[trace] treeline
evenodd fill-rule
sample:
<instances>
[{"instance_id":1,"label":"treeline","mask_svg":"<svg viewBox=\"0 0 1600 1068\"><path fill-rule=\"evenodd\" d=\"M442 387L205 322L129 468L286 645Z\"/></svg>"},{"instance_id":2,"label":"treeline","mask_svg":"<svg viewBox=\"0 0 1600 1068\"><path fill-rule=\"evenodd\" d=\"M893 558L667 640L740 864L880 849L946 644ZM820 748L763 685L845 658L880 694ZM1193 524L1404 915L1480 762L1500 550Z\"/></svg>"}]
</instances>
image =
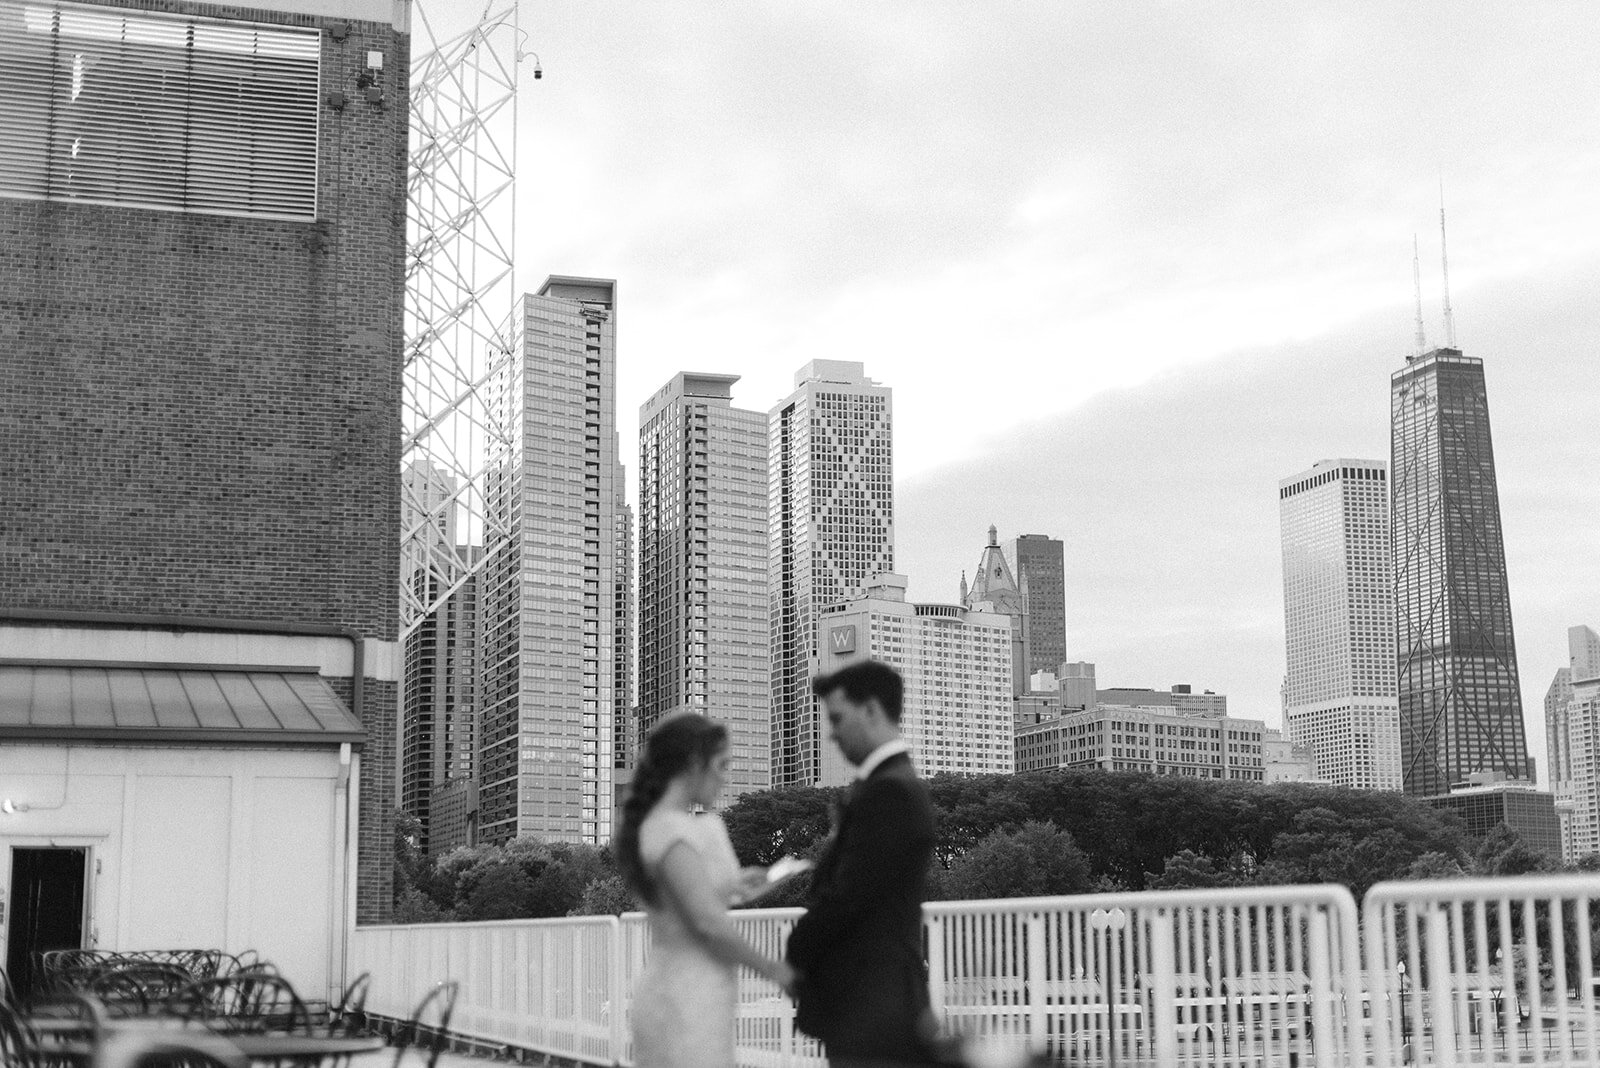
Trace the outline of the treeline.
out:
<instances>
[{"instance_id":1,"label":"treeline","mask_svg":"<svg viewBox=\"0 0 1600 1068\"><path fill-rule=\"evenodd\" d=\"M1343 883L1358 899L1376 882L1392 879L1528 873L1559 867L1503 827L1481 842L1466 837L1456 817L1400 795L1299 784L1237 783L1089 769L975 777L940 775L928 780L937 812L936 862L929 896L934 899L981 899L1129 890L1321 883ZM608 852L594 847L519 840L504 847L482 846L455 851L430 864L414 848L416 824L403 815L396 828L396 922L420 922L619 912L633 907ZM767 865L787 854L814 858L825 843L841 788L791 788L744 795L723 813L741 863ZM764 906L800 904L806 888L803 875L759 903Z\"/></svg>"}]
</instances>

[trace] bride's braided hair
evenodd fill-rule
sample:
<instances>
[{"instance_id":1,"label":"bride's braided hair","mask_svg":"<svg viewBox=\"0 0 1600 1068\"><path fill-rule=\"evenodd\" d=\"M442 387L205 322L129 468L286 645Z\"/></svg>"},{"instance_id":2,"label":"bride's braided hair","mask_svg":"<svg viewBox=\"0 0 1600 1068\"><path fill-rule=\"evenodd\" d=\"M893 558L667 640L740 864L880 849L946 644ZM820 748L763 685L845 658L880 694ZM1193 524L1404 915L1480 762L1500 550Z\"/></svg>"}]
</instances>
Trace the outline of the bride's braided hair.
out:
<instances>
[{"instance_id":1,"label":"bride's braided hair","mask_svg":"<svg viewBox=\"0 0 1600 1068\"><path fill-rule=\"evenodd\" d=\"M672 779L685 771L705 765L727 746L727 731L723 724L696 713L679 713L662 720L648 734L622 806L622 818L612 846L620 872L628 888L645 904L657 904L657 886L644 866L640 852L640 828L645 819L661 799Z\"/></svg>"}]
</instances>

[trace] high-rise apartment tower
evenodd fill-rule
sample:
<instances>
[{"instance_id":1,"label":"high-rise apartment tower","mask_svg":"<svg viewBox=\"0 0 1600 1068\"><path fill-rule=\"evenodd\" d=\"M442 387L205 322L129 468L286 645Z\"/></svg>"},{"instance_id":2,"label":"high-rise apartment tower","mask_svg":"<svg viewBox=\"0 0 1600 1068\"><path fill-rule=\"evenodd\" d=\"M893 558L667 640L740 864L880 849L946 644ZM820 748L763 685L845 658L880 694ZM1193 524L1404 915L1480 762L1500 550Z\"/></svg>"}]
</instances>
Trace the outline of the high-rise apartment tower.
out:
<instances>
[{"instance_id":1,"label":"high-rise apartment tower","mask_svg":"<svg viewBox=\"0 0 1600 1068\"><path fill-rule=\"evenodd\" d=\"M618 606L628 604L627 570L618 549L622 468L618 461L615 424L616 286L614 281L554 276L519 305L514 356L495 387L493 402L519 434L501 448L489 486L489 504L510 531L510 542L486 564L480 587L481 709L478 824L480 841L497 844L525 834L557 841L606 842L611 834L617 715L624 714L628 695L618 692L630 675L617 662L629 655L626 628L618 622Z\"/></svg>"},{"instance_id":2,"label":"high-rise apartment tower","mask_svg":"<svg viewBox=\"0 0 1600 1068\"><path fill-rule=\"evenodd\" d=\"M1436 797L1475 773L1499 772L1516 779L1532 778L1524 730L1483 363L1446 346L1413 356L1391 378L1392 547L1396 597L1396 639L1403 781L1407 794Z\"/></svg>"},{"instance_id":3,"label":"high-rise apartment tower","mask_svg":"<svg viewBox=\"0 0 1600 1068\"><path fill-rule=\"evenodd\" d=\"M1395 687L1394 606L1388 523L1388 484L1386 464L1375 460L1328 459L1279 483L1287 661L1285 722L1292 742L1311 747L1317 779L1348 788L1401 790L1398 701Z\"/></svg>"},{"instance_id":4,"label":"high-rise apartment tower","mask_svg":"<svg viewBox=\"0 0 1600 1068\"><path fill-rule=\"evenodd\" d=\"M1545 699L1549 759L1548 772L1552 788L1565 812L1563 840L1564 858L1569 862L1600 850L1600 638L1592 628L1580 625L1568 628L1569 664L1558 671Z\"/></svg>"},{"instance_id":5,"label":"high-rise apartment tower","mask_svg":"<svg viewBox=\"0 0 1600 1068\"><path fill-rule=\"evenodd\" d=\"M864 589L872 576L894 571L894 530L891 390L866 378L861 362L819 360L808 363L796 374L795 391L769 413L769 601L772 710L771 731L773 787L818 783L825 735L810 688L817 658L818 612Z\"/></svg>"},{"instance_id":6,"label":"high-rise apartment tower","mask_svg":"<svg viewBox=\"0 0 1600 1068\"><path fill-rule=\"evenodd\" d=\"M639 729L646 732L662 718L680 710L712 715L727 726L730 736L730 795L769 787L771 678L768 651L767 545L768 449L766 413L733 408L730 391L738 375L679 373L642 406L640 420L640 649Z\"/></svg>"}]
</instances>

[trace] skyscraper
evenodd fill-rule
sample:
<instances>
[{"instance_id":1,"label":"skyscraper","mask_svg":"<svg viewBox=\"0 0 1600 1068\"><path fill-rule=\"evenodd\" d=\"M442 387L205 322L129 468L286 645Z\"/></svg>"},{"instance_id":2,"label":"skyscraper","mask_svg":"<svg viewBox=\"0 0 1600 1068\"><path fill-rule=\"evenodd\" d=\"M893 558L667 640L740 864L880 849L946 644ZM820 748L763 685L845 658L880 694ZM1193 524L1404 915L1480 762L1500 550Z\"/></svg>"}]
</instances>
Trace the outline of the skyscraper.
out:
<instances>
[{"instance_id":1,"label":"skyscraper","mask_svg":"<svg viewBox=\"0 0 1600 1068\"><path fill-rule=\"evenodd\" d=\"M1580 625L1568 628L1569 666L1558 670L1545 699L1546 724L1549 757L1548 772L1553 790L1565 811L1563 841L1565 861L1600 851L1600 637L1589 627Z\"/></svg>"},{"instance_id":2,"label":"skyscraper","mask_svg":"<svg viewBox=\"0 0 1600 1068\"><path fill-rule=\"evenodd\" d=\"M830 673L862 659L876 659L897 668L906 683L900 730L920 773L1007 774L1014 770L1014 709L1011 654L1014 629L1012 620L984 609L945 604L916 604L906 601L907 578L884 573L870 580L867 589L843 603L823 608L820 619L824 637L819 656L822 673ZM848 784L854 772L834 745L822 748L821 785Z\"/></svg>"},{"instance_id":3,"label":"skyscraper","mask_svg":"<svg viewBox=\"0 0 1600 1068\"><path fill-rule=\"evenodd\" d=\"M772 711L772 786L809 785L819 781L823 733L810 687L817 656L818 612L865 588L870 577L894 570L894 530L891 390L866 378L862 363L816 359L796 373L795 391L769 413L769 599Z\"/></svg>"},{"instance_id":4,"label":"skyscraper","mask_svg":"<svg viewBox=\"0 0 1600 1068\"><path fill-rule=\"evenodd\" d=\"M1040 671L1056 672L1066 658L1066 637L1064 579L1064 554L1062 541L1042 534L1027 534L1006 542L1004 551L1023 597L1024 615L1024 640L1027 661L1025 677Z\"/></svg>"},{"instance_id":5,"label":"skyscraper","mask_svg":"<svg viewBox=\"0 0 1600 1068\"><path fill-rule=\"evenodd\" d=\"M614 699L612 768L613 772L613 807L621 803L636 759L639 734L635 702L636 636L636 585L633 566L634 556L634 511L625 500L625 472L619 463L614 480L615 504L613 551L617 578L613 591L614 645L613 673Z\"/></svg>"},{"instance_id":6,"label":"skyscraper","mask_svg":"<svg viewBox=\"0 0 1600 1068\"><path fill-rule=\"evenodd\" d=\"M983 550L970 589L963 576L960 594L963 607L1009 618L1012 632L1012 692L1017 697L1028 692L1029 669L1024 637L1025 613L1023 594L998 543L996 526L989 526L987 543Z\"/></svg>"},{"instance_id":7,"label":"skyscraper","mask_svg":"<svg viewBox=\"0 0 1600 1068\"><path fill-rule=\"evenodd\" d=\"M480 588L482 681L479 777L479 840L496 844L524 834L560 841L605 842L611 834L616 717L625 706L627 671L616 662L627 655L625 628L618 623L618 606L628 604L626 566L618 545L621 470L615 428L615 281L554 276L519 305L515 349L503 376L492 385L502 416L521 432L499 450L487 494L490 513L509 532L506 545L491 547Z\"/></svg>"},{"instance_id":8,"label":"skyscraper","mask_svg":"<svg viewBox=\"0 0 1600 1068\"><path fill-rule=\"evenodd\" d=\"M1311 747L1317 779L1348 788L1401 790L1398 699L1396 695L1394 657L1394 602L1390 561L1387 470L1382 461L1336 459L1323 461L1279 483L1287 662L1284 720L1292 742Z\"/></svg>"},{"instance_id":9,"label":"skyscraper","mask_svg":"<svg viewBox=\"0 0 1600 1068\"><path fill-rule=\"evenodd\" d=\"M1455 348L1445 347L1414 355L1391 377L1392 542L1396 597L1396 642L1404 790L1409 794L1436 797L1476 772L1499 772L1514 778L1531 778L1532 769L1526 748L1483 365Z\"/></svg>"},{"instance_id":10,"label":"skyscraper","mask_svg":"<svg viewBox=\"0 0 1600 1068\"><path fill-rule=\"evenodd\" d=\"M713 715L729 728L731 765L728 792L733 795L769 787L771 681L768 654L767 540L768 450L766 413L733 408L730 390L738 375L679 373L642 406L640 420L640 660L639 731L647 730L663 717L681 709Z\"/></svg>"}]
</instances>

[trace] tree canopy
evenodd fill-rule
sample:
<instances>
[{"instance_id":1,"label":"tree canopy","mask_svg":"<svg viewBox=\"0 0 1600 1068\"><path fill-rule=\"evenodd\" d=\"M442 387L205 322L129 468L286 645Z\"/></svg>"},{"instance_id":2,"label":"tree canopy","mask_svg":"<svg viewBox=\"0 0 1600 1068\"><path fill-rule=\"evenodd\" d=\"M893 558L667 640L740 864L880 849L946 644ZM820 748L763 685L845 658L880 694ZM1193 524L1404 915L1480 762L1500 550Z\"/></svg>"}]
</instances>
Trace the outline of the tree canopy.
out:
<instances>
[{"instance_id":1,"label":"tree canopy","mask_svg":"<svg viewBox=\"0 0 1600 1068\"><path fill-rule=\"evenodd\" d=\"M1358 899L1379 880L1548 871L1557 865L1502 826L1482 841L1471 841L1454 815L1401 795L1295 783L1259 784L1076 769L970 777L937 774L928 781L936 811L935 869L928 892L931 899L978 899L1083 893L1092 891L1331 883L1346 885ZM416 851L416 820L402 814L396 825L396 917L401 923L618 912L635 907L607 849L530 839L453 851L431 864ZM827 843L843 791L838 788L788 788L744 794L722 814L742 864L769 865L786 854L815 859ZM804 904L809 876L790 879L752 905L770 907Z\"/></svg>"}]
</instances>

